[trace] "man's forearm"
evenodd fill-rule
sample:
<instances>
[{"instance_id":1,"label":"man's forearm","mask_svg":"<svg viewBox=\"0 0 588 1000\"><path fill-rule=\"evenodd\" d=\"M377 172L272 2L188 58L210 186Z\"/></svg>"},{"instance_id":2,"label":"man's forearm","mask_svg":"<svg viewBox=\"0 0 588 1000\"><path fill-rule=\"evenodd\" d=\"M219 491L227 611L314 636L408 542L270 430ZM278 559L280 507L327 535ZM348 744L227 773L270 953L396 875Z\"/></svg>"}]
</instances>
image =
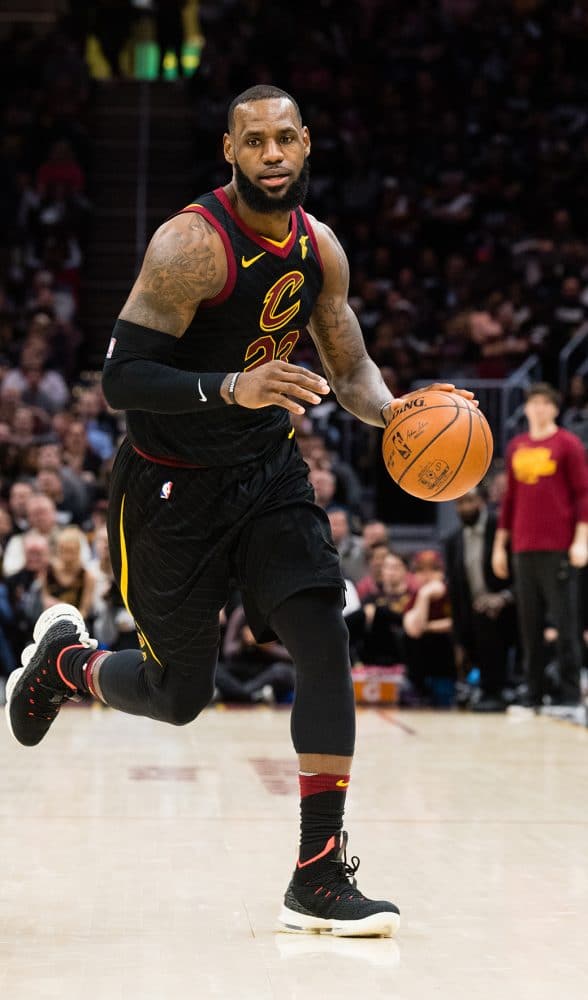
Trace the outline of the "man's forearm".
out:
<instances>
[{"instance_id":1,"label":"man's forearm","mask_svg":"<svg viewBox=\"0 0 588 1000\"><path fill-rule=\"evenodd\" d=\"M506 548L510 537L510 532L506 529L502 528L498 528L495 533L494 546L495 549Z\"/></svg>"},{"instance_id":2,"label":"man's forearm","mask_svg":"<svg viewBox=\"0 0 588 1000\"><path fill-rule=\"evenodd\" d=\"M575 528L575 532L573 542L573 544L579 543L588 544L588 522L578 522Z\"/></svg>"},{"instance_id":3,"label":"man's forearm","mask_svg":"<svg viewBox=\"0 0 588 1000\"><path fill-rule=\"evenodd\" d=\"M334 379L331 375L330 383L339 403L348 411L364 422L379 427L385 427L385 422L381 413L382 407L392 399L393 395L386 385L375 362L367 357L355 365L352 372Z\"/></svg>"}]
</instances>

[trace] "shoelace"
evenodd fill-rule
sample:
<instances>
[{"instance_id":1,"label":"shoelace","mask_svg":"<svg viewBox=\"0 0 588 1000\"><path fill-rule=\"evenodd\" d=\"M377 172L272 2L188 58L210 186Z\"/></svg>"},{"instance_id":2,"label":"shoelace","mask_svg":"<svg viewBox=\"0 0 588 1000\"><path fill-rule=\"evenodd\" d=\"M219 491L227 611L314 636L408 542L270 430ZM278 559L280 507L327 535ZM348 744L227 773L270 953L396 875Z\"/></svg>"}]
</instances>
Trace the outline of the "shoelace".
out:
<instances>
[{"instance_id":1,"label":"shoelace","mask_svg":"<svg viewBox=\"0 0 588 1000\"><path fill-rule=\"evenodd\" d=\"M357 881L355 877L360 865L360 859L356 856L352 856L349 863L345 854L341 857L330 859L329 863L334 866L326 877L324 871L319 875L317 872L317 882L320 878L322 885L326 888L334 888L339 886L343 880L354 889L357 889Z\"/></svg>"},{"instance_id":2,"label":"shoelace","mask_svg":"<svg viewBox=\"0 0 588 1000\"><path fill-rule=\"evenodd\" d=\"M356 856L352 856L348 863L345 853L342 859L337 859L332 862L338 866L339 870L337 873L338 879L344 878L350 883L353 888L357 888L357 881L355 877L360 865L360 859Z\"/></svg>"}]
</instances>

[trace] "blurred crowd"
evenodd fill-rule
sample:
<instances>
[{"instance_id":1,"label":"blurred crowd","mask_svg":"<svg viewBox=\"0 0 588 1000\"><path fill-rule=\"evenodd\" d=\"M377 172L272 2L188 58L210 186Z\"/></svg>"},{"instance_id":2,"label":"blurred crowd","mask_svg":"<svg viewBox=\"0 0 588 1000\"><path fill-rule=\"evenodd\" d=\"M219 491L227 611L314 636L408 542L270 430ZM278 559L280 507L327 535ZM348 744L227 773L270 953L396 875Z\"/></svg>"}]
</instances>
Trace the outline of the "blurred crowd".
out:
<instances>
[{"instance_id":1,"label":"blurred crowd","mask_svg":"<svg viewBox=\"0 0 588 1000\"><path fill-rule=\"evenodd\" d=\"M397 392L406 390L414 378L502 377L532 352L541 355L545 378L555 380L557 354L586 320L588 301L588 115L584 53L588 35L588 8L575 0L499 0L490 4L473 0L359 0L351 5L332 0L305 0L286 8L258 0L227 0L200 4L200 20L206 40L199 71L193 79L197 152L194 182L195 192L226 181L219 141L229 98L255 82L276 84L294 93L312 136L310 211L333 226L351 262L351 298L372 354Z\"/></svg>"},{"instance_id":2,"label":"blurred crowd","mask_svg":"<svg viewBox=\"0 0 588 1000\"><path fill-rule=\"evenodd\" d=\"M394 393L406 391L415 379L502 377L530 353L539 354L547 381L556 381L558 353L585 324L588 301L588 116L583 54L588 35L587 4L501 1L491 5L466 0L388 4L381 0L342 5L334 0L300 0L295 9L255 0L219 0L198 5L205 43L199 72L186 84L194 104L194 194L228 180L220 145L230 97L254 82L274 82L296 95L313 135L310 211L333 226L351 261L351 298L371 351ZM79 33L65 21L41 38L21 24L0 42L0 194L3 222L0 249L0 676L14 668L41 609L63 599L80 607L103 648L119 649L135 643L134 626L114 583L105 540L109 473L125 420L106 406L97 372L84 371L83 332L78 323L80 280L92 206L88 182L93 152L86 119L92 94ZM478 575L475 596L466 597L451 545L408 551L393 534L394 511L377 521L365 489L367 464L378 464L379 436L370 430L363 460L349 465L341 456L342 425L336 403L328 401L295 422L316 495L329 517L347 581L347 618L355 663L403 667L406 703L447 705L462 700L482 708L496 707L522 680L512 582L494 579L486 559ZM253 640L236 593L222 616L223 643L217 696L236 701L290 700L294 673L286 652L277 642L261 647ZM466 530L473 509L491 534L506 482L505 470L496 464L487 485L457 504L456 531ZM570 379L560 422L588 445L588 393L586 375ZM482 646L471 641L474 618L486 639ZM297 360L317 363L304 346Z\"/></svg>"}]
</instances>

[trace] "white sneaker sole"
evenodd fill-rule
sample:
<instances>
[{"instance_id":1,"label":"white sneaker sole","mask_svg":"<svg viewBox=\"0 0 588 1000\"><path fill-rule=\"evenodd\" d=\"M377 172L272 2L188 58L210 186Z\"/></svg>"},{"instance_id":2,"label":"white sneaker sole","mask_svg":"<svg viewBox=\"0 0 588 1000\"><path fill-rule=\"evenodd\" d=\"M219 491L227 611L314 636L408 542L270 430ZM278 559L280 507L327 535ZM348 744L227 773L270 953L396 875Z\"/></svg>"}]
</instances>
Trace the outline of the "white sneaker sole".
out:
<instances>
[{"instance_id":1,"label":"white sneaker sole","mask_svg":"<svg viewBox=\"0 0 588 1000\"><path fill-rule=\"evenodd\" d=\"M278 918L279 930L288 933L298 934L303 933L319 934L324 933L339 937L372 937L376 936L391 937L395 936L400 926L400 918L399 914L387 911L370 915L358 920L343 920L325 919L306 915L290 909L284 905Z\"/></svg>"},{"instance_id":2,"label":"white sneaker sole","mask_svg":"<svg viewBox=\"0 0 588 1000\"><path fill-rule=\"evenodd\" d=\"M72 624L76 629L78 642L90 648L96 648L97 641L90 638L87 632L85 623L80 613L74 606L66 604L57 604L45 610L37 620L33 632L33 642L26 647L21 655L22 666L11 672L6 685L6 697L5 712L8 728L12 737L19 745L23 745L16 736L13 729L10 712L11 702L15 694L15 689L25 674L41 640L52 626L61 621L66 621Z\"/></svg>"}]
</instances>

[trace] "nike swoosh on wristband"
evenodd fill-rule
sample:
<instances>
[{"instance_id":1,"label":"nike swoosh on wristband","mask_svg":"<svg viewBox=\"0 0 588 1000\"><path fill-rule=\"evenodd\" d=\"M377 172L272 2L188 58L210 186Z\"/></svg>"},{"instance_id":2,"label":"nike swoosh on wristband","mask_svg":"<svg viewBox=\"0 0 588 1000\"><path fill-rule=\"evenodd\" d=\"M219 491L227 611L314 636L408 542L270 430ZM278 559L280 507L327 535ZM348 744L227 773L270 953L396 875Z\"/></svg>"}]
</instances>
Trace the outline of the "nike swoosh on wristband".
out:
<instances>
[{"instance_id":1,"label":"nike swoosh on wristband","mask_svg":"<svg viewBox=\"0 0 588 1000\"><path fill-rule=\"evenodd\" d=\"M201 381L202 380L198 379L198 389L199 397L202 402L207 402L207 397L204 393L201 386Z\"/></svg>"},{"instance_id":2,"label":"nike swoosh on wristband","mask_svg":"<svg viewBox=\"0 0 588 1000\"><path fill-rule=\"evenodd\" d=\"M264 251L254 257L249 259L245 258L243 254L241 262L243 268L247 268L249 267L258 260L266 253Z\"/></svg>"}]
</instances>

